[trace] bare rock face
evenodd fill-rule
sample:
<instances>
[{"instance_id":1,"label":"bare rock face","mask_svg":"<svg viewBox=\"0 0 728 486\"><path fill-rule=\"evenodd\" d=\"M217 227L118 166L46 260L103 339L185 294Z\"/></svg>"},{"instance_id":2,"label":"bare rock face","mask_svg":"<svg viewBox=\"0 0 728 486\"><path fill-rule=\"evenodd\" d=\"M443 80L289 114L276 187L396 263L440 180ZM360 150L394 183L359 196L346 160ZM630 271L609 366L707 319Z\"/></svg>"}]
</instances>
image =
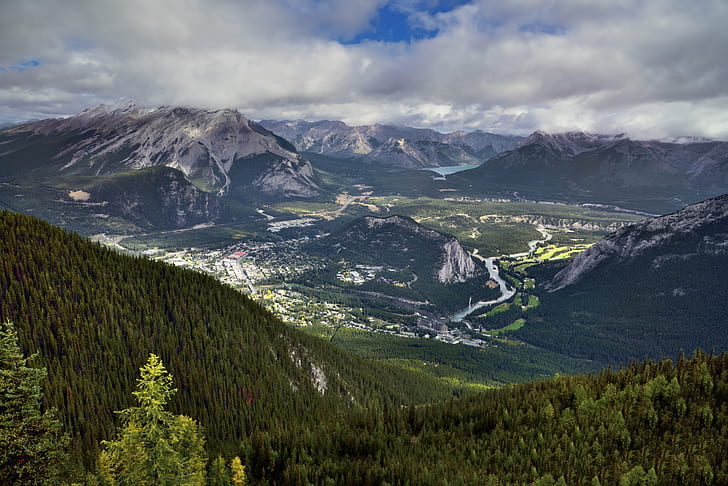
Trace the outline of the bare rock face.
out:
<instances>
[{"instance_id":1,"label":"bare rock face","mask_svg":"<svg viewBox=\"0 0 728 486\"><path fill-rule=\"evenodd\" d=\"M173 107L141 108L130 102L113 105L102 105L66 119L40 121L13 128L12 132L20 136L29 132L37 138L74 134L64 140L43 170L63 174L104 175L162 165L181 170L190 180L203 189L223 195L231 189L230 173L234 165L248 162L264 154L271 163L263 169L275 173L278 177L261 176L258 181L263 193L305 197L317 194L320 189L311 175L313 171L309 162L299 156L291 144L234 110L227 109L214 111ZM286 176L296 179L290 182Z\"/></svg>"},{"instance_id":2,"label":"bare rock face","mask_svg":"<svg viewBox=\"0 0 728 486\"><path fill-rule=\"evenodd\" d=\"M261 192L268 195L279 195L289 197L313 197L319 194L319 187L314 173L310 163L299 158L295 159L283 158L269 165L257 178L252 181L252 185Z\"/></svg>"},{"instance_id":3,"label":"bare rock face","mask_svg":"<svg viewBox=\"0 0 728 486\"><path fill-rule=\"evenodd\" d=\"M547 286L551 290L558 290L578 282L585 276L608 262L611 265L625 264L640 258L646 259L645 264L656 268L672 261L688 259L700 255L728 255L728 194L689 206L682 210L668 215L649 219L622 228L607 236L578 256L565 268L559 272Z\"/></svg>"},{"instance_id":4,"label":"bare rock face","mask_svg":"<svg viewBox=\"0 0 728 486\"><path fill-rule=\"evenodd\" d=\"M464 250L455 238L447 242L442 246L444 251L442 265L436 272L437 280L442 283L462 282L476 275L476 267L471 257Z\"/></svg>"}]
</instances>

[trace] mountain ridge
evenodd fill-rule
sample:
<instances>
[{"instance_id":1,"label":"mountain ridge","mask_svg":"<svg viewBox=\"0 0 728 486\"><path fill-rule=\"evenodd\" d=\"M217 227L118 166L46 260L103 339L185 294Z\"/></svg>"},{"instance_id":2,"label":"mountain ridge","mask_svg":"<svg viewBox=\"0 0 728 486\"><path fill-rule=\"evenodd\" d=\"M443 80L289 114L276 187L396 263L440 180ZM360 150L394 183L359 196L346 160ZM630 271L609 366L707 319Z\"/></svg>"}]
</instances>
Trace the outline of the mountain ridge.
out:
<instances>
[{"instance_id":1,"label":"mountain ridge","mask_svg":"<svg viewBox=\"0 0 728 486\"><path fill-rule=\"evenodd\" d=\"M164 165L181 170L189 179L204 189L224 195L237 185L245 184L265 194L292 197L308 197L319 194L320 188L309 163L285 140L246 118L236 110L209 110L175 107L142 108L131 102L112 105L101 105L68 118L43 120L13 127L2 132L6 149L0 158L0 173L12 175L13 163L3 161L15 155L20 158L30 143L43 137L47 140L58 139L51 156L24 165L32 173L51 175L77 174L98 176L160 165ZM238 181L232 179L229 174L237 165L244 165L263 155L268 155L265 167L252 180ZM267 183L267 173L295 180L296 184L289 184L280 191L275 183ZM293 167L302 169L299 173Z\"/></svg>"},{"instance_id":2,"label":"mountain ridge","mask_svg":"<svg viewBox=\"0 0 728 486\"><path fill-rule=\"evenodd\" d=\"M480 273L471 257L460 245L456 238L425 227L408 217L399 215L394 215L386 217L363 216L349 223L339 230L325 238L324 243L331 244L329 254L336 256L346 256L351 259L362 258L378 260L378 263L386 262L395 265L401 265L406 261L411 262L406 266L428 267L430 271L420 271L420 278L431 278L442 284L466 281Z\"/></svg>"},{"instance_id":3,"label":"mountain ridge","mask_svg":"<svg viewBox=\"0 0 728 486\"><path fill-rule=\"evenodd\" d=\"M682 258L703 254L728 255L728 193L687 207L674 213L654 218L650 218L638 223L626 226L608 235L579 255L564 269L557 273L547 287L552 291L559 290L574 284L608 260L612 260L616 264L624 264L653 251L660 251L678 245L683 249ZM664 254L659 258L654 258L650 264L654 267L658 266L668 258ZM717 227L725 229L724 233L715 232Z\"/></svg>"},{"instance_id":4,"label":"mountain ridge","mask_svg":"<svg viewBox=\"0 0 728 486\"><path fill-rule=\"evenodd\" d=\"M728 190L728 144L720 141L679 143L633 140L621 135L597 135L580 132L557 134L535 132L516 147L497 154L478 167L458 173L456 179L476 192L483 189L516 191L532 199L545 197L633 206L638 209L661 213L675 210L682 206L724 193Z\"/></svg>"},{"instance_id":5,"label":"mountain ridge","mask_svg":"<svg viewBox=\"0 0 728 486\"><path fill-rule=\"evenodd\" d=\"M372 125L350 126L343 122L326 120L314 122L299 120L261 120L261 125L289 140L300 152L314 152L335 156L361 158L367 162L406 168L419 167L431 167L480 163L493 155L516 145L523 138L518 136L494 134L477 130L472 132L458 131L445 134L429 129L377 124ZM436 151L405 160L404 165L396 158L387 153L381 154L375 150L385 143L394 144L401 140L409 146L421 145L420 152L428 145L441 144L448 146L446 152L459 152L462 161L453 160L452 156L439 156ZM413 158L418 163L412 164Z\"/></svg>"},{"instance_id":6,"label":"mountain ridge","mask_svg":"<svg viewBox=\"0 0 728 486\"><path fill-rule=\"evenodd\" d=\"M536 290L541 302L539 307L526 313L531 324L513 333L525 342L573 357L589 359L604 363L626 362L645 358L675 357L682 351L715 348L718 353L728 349L728 319L724 306L728 299L728 289L723 284L728 267L728 194L685 207L674 213L641 221L621 228L603 238L569 263L547 263L529 268L529 275L540 283Z\"/></svg>"}]
</instances>

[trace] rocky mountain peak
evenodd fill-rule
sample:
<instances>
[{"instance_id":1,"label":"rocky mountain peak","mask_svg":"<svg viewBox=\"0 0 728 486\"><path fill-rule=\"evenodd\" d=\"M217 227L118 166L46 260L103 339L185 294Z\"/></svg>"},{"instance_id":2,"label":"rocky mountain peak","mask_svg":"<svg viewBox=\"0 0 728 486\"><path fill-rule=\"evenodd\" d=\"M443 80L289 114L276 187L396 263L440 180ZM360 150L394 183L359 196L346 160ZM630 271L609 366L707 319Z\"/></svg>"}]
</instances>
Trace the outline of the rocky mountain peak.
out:
<instances>
[{"instance_id":1,"label":"rocky mountain peak","mask_svg":"<svg viewBox=\"0 0 728 486\"><path fill-rule=\"evenodd\" d=\"M723 255L728 256L728 194L691 205L677 212L663 216L644 220L638 223L623 227L607 236L581 254L555 276L547 286L551 290L558 290L578 282L586 275L605 264L618 265L641 259L645 260L643 264L657 267L677 259L685 260L702 254Z\"/></svg>"},{"instance_id":2,"label":"rocky mountain peak","mask_svg":"<svg viewBox=\"0 0 728 486\"><path fill-rule=\"evenodd\" d=\"M520 147L531 145L540 145L560 153L566 156L573 157L583 152L595 149L610 143L628 139L624 138L623 134L613 135L594 134L586 132L569 132L550 134L543 131L536 131L519 144Z\"/></svg>"},{"instance_id":3,"label":"rocky mountain peak","mask_svg":"<svg viewBox=\"0 0 728 486\"><path fill-rule=\"evenodd\" d=\"M233 182L230 175L234 165L246 164L256 157L265 156L267 161L267 173L275 173L275 177L255 180L264 182L264 193L307 197L317 193L320 189L311 175L314 171L290 143L232 109L208 110L180 107L141 108L132 102L125 101L112 105L101 105L65 119L41 121L18 127L15 132L30 131L37 135L62 134L81 134L69 138L69 142L59 147L49 165L62 174L102 175L162 165L179 169L192 181L204 189L222 194L228 193ZM282 183L280 192L276 190L276 183ZM294 170L300 168L300 174Z\"/></svg>"}]
</instances>

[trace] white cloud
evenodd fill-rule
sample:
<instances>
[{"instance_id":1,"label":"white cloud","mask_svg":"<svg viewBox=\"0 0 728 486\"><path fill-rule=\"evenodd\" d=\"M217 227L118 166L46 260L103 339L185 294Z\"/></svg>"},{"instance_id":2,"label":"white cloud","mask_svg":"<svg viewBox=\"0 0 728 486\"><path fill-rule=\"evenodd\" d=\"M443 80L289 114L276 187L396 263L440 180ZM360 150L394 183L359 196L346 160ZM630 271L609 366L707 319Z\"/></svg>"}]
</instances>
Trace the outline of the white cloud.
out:
<instances>
[{"instance_id":1,"label":"white cloud","mask_svg":"<svg viewBox=\"0 0 728 486\"><path fill-rule=\"evenodd\" d=\"M461 128L523 133L537 129L611 131L646 137L697 135L728 139L728 66L724 54L728 49L728 4L724 0L560 1L513 0L506 2L479 0L433 16L420 8L433 6L430 0L394 0L389 8L410 14L410 22L438 35L408 43L367 42L359 45L340 44L370 30L378 10L387 0L272 0L98 1L5 0L0 7L0 67L0 121L72 113L98 103L126 97L148 105L175 104L205 107L239 107L251 118L341 119L354 123L390 122L452 130ZM41 64L18 72L7 68L36 58Z\"/></svg>"}]
</instances>

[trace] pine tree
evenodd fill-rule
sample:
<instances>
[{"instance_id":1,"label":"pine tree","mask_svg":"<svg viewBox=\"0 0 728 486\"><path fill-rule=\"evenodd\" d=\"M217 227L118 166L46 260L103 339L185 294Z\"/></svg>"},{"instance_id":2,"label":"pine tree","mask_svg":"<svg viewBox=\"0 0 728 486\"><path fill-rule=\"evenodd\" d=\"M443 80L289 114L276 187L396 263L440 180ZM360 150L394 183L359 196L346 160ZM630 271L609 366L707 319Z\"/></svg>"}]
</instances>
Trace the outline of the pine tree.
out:
<instances>
[{"instance_id":1,"label":"pine tree","mask_svg":"<svg viewBox=\"0 0 728 486\"><path fill-rule=\"evenodd\" d=\"M45 484L56 484L61 476L62 466L69 461L65 451L69 439L62 432L62 425L54 416L54 410L41 412L41 404L43 397L41 385L47 374L46 370L29 367L27 363L31 358L24 358L18 343L18 336L13 324L9 321L0 324L0 484L28 485Z\"/></svg>"},{"instance_id":2,"label":"pine tree","mask_svg":"<svg viewBox=\"0 0 728 486\"><path fill-rule=\"evenodd\" d=\"M104 441L105 448L100 457L100 470L103 477L112 485L156 486L173 485L201 485L205 483L205 473L206 457L204 436L201 427L191 418L166 411L164 407L177 390L172 387L172 378L156 355L151 354L145 366L140 369L141 375L134 393L140 405L119 411L123 427L115 441Z\"/></svg>"},{"instance_id":3,"label":"pine tree","mask_svg":"<svg viewBox=\"0 0 728 486\"><path fill-rule=\"evenodd\" d=\"M230 486L232 483L231 472L227 465L225 459L221 456L219 456L211 462L208 486Z\"/></svg>"},{"instance_id":4,"label":"pine tree","mask_svg":"<svg viewBox=\"0 0 728 486\"><path fill-rule=\"evenodd\" d=\"M247 476L245 471L245 467L238 456L236 456L231 460L230 467L232 474L232 484L236 485L245 486L247 483Z\"/></svg>"}]
</instances>

